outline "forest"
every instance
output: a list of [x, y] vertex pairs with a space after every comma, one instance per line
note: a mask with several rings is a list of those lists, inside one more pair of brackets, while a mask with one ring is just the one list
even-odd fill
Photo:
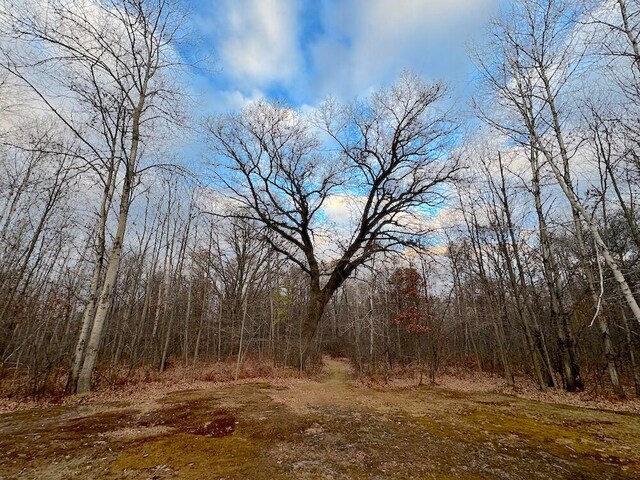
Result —
[[350, 98], [329, 97], [312, 107], [269, 98], [257, 99], [236, 110], [202, 115], [188, 78], [201, 69], [217, 70], [193, 52], [189, 9], [175, 0], [1, 0], [0, 9], [0, 391], [4, 396], [35, 397], [86, 392], [175, 368], [196, 369], [226, 361], [236, 381], [249, 363], [265, 371], [314, 372], [325, 355], [348, 358], [358, 376], [388, 378], [407, 370], [434, 384], [442, 372], [497, 375], [508, 387], [528, 382], [541, 390], [588, 391], [621, 399], [640, 396], [640, 126], [640, 3], [636, 0], [512, 0], [486, 25], [485, 32], [468, 53], [475, 68], [468, 101], [457, 97], [452, 86], [414, 72], [409, 65], [392, 81]]

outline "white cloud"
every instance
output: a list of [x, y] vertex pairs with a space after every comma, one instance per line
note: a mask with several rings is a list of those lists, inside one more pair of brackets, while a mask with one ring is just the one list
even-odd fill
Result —
[[367, 197], [365, 197], [343, 194], [340, 195], [336, 194], [327, 198], [323, 205], [323, 211], [328, 221], [344, 226], [351, 226], [355, 219], [357, 219], [364, 206]]
[[220, 52], [225, 72], [237, 80], [253, 85], [264, 85], [274, 82], [289, 82], [298, 71], [300, 60], [297, 25], [298, 9], [297, 2], [293, 0], [227, 0], [222, 9], [226, 14], [220, 33]]
[[317, 75], [316, 88], [321, 94], [333, 93], [345, 97], [361, 94], [373, 85], [390, 80], [402, 70], [408, 68], [442, 76], [442, 72], [451, 72], [466, 65], [465, 44], [476, 27], [480, 25], [490, 13], [497, 0], [348, 0], [341, 2], [326, 1], [324, 5], [323, 22], [327, 34], [320, 37], [311, 47], [311, 54]]
[[226, 104], [230, 109], [241, 110], [253, 103], [264, 99], [264, 94], [258, 90], [254, 90], [248, 95], [243, 93], [238, 90], [234, 90], [230, 91], [220, 92]]
[[427, 78], [440, 78], [462, 84], [466, 81], [470, 64], [465, 50], [466, 44], [479, 30], [500, 0], [315, 0], [311, 2], [291, 0], [210, 0], [208, 5], [196, 20], [209, 45], [213, 45], [213, 54], [219, 64], [215, 82], [221, 90], [237, 90], [249, 97], [254, 89], [268, 93], [274, 88], [294, 103], [314, 105], [328, 94], [343, 100], [351, 100], [393, 80], [404, 69], [418, 72]]

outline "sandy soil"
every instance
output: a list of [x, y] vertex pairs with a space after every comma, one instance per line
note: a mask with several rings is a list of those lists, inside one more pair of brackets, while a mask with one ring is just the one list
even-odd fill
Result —
[[53, 479], [161, 479], [166, 478], [213, 479], [253, 478], [257, 479], [438, 478], [501, 478], [505, 479], [556, 478], [640, 478], [640, 416], [632, 413], [593, 409], [523, 399], [511, 395], [416, 386], [376, 387], [353, 382], [347, 362], [327, 359], [321, 379], [280, 382], [246, 382], [236, 385], [215, 386], [200, 384], [189, 390], [159, 392], [152, 399], [139, 394], [115, 400], [104, 399], [0, 414], [0, 478]]

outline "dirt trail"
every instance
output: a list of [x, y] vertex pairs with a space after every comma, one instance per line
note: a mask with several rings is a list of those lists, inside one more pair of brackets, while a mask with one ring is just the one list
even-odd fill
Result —
[[270, 394], [273, 399], [286, 405], [298, 413], [308, 413], [313, 409], [330, 406], [344, 406], [358, 404], [358, 398], [350, 387], [352, 372], [350, 366], [347, 361], [326, 357], [323, 362], [324, 366], [318, 381], [310, 382], [302, 382], [290, 389], [276, 391]]
[[640, 478], [640, 416], [534, 402], [497, 394], [460, 392], [431, 387], [397, 388], [369, 388], [353, 380], [348, 362], [326, 358], [324, 372], [317, 381], [299, 380], [283, 388], [264, 382], [173, 392], [142, 403], [130, 401], [97, 403], [81, 406], [60, 406], [0, 415], [0, 478], [60, 479], [105, 478], [112, 479], [211, 478], [300, 479], [397, 478], [501, 478], [505, 479], [554, 478]]

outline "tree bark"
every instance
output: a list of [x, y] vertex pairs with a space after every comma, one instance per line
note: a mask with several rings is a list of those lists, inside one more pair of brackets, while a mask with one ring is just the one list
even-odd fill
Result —
[[97, 306], [94, 320], [86, 350], [84, 362], [78, 376], [76, 393], [83, 393], [91, 390], [91, 381], [97, 358], [105, 323], [110, 306], [113, 292], [117, 278], [120, 263], [130, 204], [131, 190], [131, 179], [125, 179], [121, 198], [117, 229], [110, 255], [103, 285]]
[[315, 335], [322, 318], [324, 310], [332, 293], [328, 294], [321, 290], [317, 290], [312, 288], [309, 295], [306, 308], [306, 313], [302, 321], [300, 334], [301, 340], [300, 352], [298, 352], [298, 358], [294, 359], [294, 365], [304, 370], [308, 367], [308, 362]]

